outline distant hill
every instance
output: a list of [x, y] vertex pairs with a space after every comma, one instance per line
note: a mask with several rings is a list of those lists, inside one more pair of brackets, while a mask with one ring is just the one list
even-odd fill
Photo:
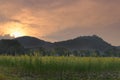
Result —
[[[16, 53], [21, 54], [34, 54], [34, 52], [40, 53], [40, 54], [45, 56], [46, 55], [68, 55], [72, 54], [70, 55], [82, 56], [86, 56], [95, 55], [96, 52], [96, 55], [101, 56], [120, 56], [120, 47], [117, 47], [113, 46], [105, 41], [101, 38], [95, 35], [91, 36], [83, 36], [68, 40], [64, 41], [56, 42], [52, 43], [42, 40], [39, 39], [34, 37], [26, 36], [20, 37], [13, 39], [9, 40], [5, 39], [7, 40], [0, 40], [0, 53], [2, 53], [16, 55]], [[95, 54], [92, 54], [93, 53]]]
[[108, 43], [101, 38], [95, 35], [91, 36], [84, 36], [69, 40], [65, 41], [64, 41], [53, 43], [57, 46], [59, 46], [74, 50], [93, 50], [91, 49], [96, 50], [100, 50], [104, 51], [112, 47], [114, 47]]
[[117, 46], [118, 49], [120, 49], [120, 46]]
[[43, 40], [38, 39], [38, 38], [28, 36], [24, 36], [22, 37], [17, 38], [14, 40], [18, 40], [24, 47], [25, 48], [32, 48], [45, 47], [46, 46], [47, 47], [52, 43], [48, 42], [47, 42]]
[[17, 40], [11, 39], [4, 39], [0, 40], [0, 54], [6, 53], [4, 54], [10, 54], [15, 55], [16, 53], [19, 54], [19, 53], [22, 54], [24, 49], [24, 48]]
[[37, 48], [42, 47], [47, 48], [62, 47], [67, 48], [73, 50], [102, 50], [102, 51], [112, 48], [113, 46], [105, 41], [101, 38], [95, 35], [91, 36], [84, 36], [78, 37], [74, 39], [63, 41], [52, 43], [42, 40], [39, 39], [34, 37], [26, 36], [21, 37], [14, 39], [17, 40], [22, 44], [23, 47], [24, 45], [24, 48]]

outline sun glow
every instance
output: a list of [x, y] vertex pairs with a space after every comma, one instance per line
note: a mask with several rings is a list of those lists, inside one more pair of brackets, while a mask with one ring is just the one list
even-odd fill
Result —
[[8, 34], [12, 37], [16, 37], [14, 38], [24, 36], [26, 35], [26, 30], [24, 25], [20, 23], [9, 23], [4, 26], [7, 26], [4, 31], [4, 33]]
[[20, 23], [10, 22], [12, 23], [6, 23], [4, 26], [3, 31], [3, 35], [7, 34], [14, 38], [17, 38], [18, 37], [30, 35], [28, 26], [24, 24]]
[[16, 31], [10, 34], [10, 35], [16, 38], [17, 37], [24, 36], [24, 34], [20, 32]]

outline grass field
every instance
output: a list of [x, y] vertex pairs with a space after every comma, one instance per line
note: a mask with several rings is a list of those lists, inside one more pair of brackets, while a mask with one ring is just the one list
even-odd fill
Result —
[[0, 56], [0, 80], [120, 80], [120, 58], [109, 58], [91, 57], [48, 57], [30, 56]]

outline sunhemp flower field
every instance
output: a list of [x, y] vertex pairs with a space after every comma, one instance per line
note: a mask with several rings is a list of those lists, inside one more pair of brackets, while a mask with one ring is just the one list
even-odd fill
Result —
[[0, 56], [0, 80], [120, 80], [120, 58], [100, 57], [55, 57], [51, 56], [47, 57], [34, 56], [30, 56], [24, 55], [26, 56]]

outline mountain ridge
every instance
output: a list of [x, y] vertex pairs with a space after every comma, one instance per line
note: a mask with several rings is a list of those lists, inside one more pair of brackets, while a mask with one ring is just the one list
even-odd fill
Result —
[[78, 50], [81, 49], [86, 49], [84, 50], [89, 49], [103, 50], [105, 50], [105, 48], [108, 49], [106, 48], [111, 48], [112, 46], [112, 45], [108, 43], [101, 38], [95, 35], [91, 36], [83, 36], [79, 37], [69, 40], [58, 42], [55, 43], [55, 45], [60, 46], [66, 47], [70, 49], [74, 49], [74, 48]]
[[86, 49], [84, 50], [88, 49], [87, 50], [91, 49], [95, 50], [93, 49], [100, 50], [105, 50], [109, 48], [113, 47], [113, 46], [105, 41], [101, 38], [95, 35], [91, 36], [84, 36], [76, 37], [76, 38], [63, 41], [54, 42], [54, 43], [49, 42], [36, 38], [37, 37], [26, 36], [15, 38], [17, 40], [26, 48], [34, 48], [41, 47], [50, 48], [59, 47], [63, 47], [73, 50], [77, 50]]
[[28, 36], [23, 36], [21, 37], [15, 38], [15, 40], [17, 40], [26, 48], [33, 48], [42, 47], [48, 44], [52, 44], [51, 43], [37, 38], [36, 37]]
[[[52, 43], [47, 41], [41, 40], [35, 37], [27, 36], [20, 37], [13, 39], [3, 40], [5, 39], [1, 40], [0, 41], [0, 49], [1, 53], [8, 53], [6, 54], [12, 53], [14, 56], [16, 53], [17, 52], [23, 54], [33, 54], [37, 52], [38, 53], [45, 56], [46, 55], [58, 55], [60, 56], [65, 55], [69, 55], [67, 56], [72, 55], [82, 56], [86, 56], [95, 55], [92, 53], [94, 53], [99, 56], [120, 56], [120, 48], [119, 48], [115, 46], [113, 46], [105, 41], [101, 38], [95, 35], [92, 36], [83, 36], [68, 40], [56, 42]], [[5, 46], [7, 45], [8, 47]]]

